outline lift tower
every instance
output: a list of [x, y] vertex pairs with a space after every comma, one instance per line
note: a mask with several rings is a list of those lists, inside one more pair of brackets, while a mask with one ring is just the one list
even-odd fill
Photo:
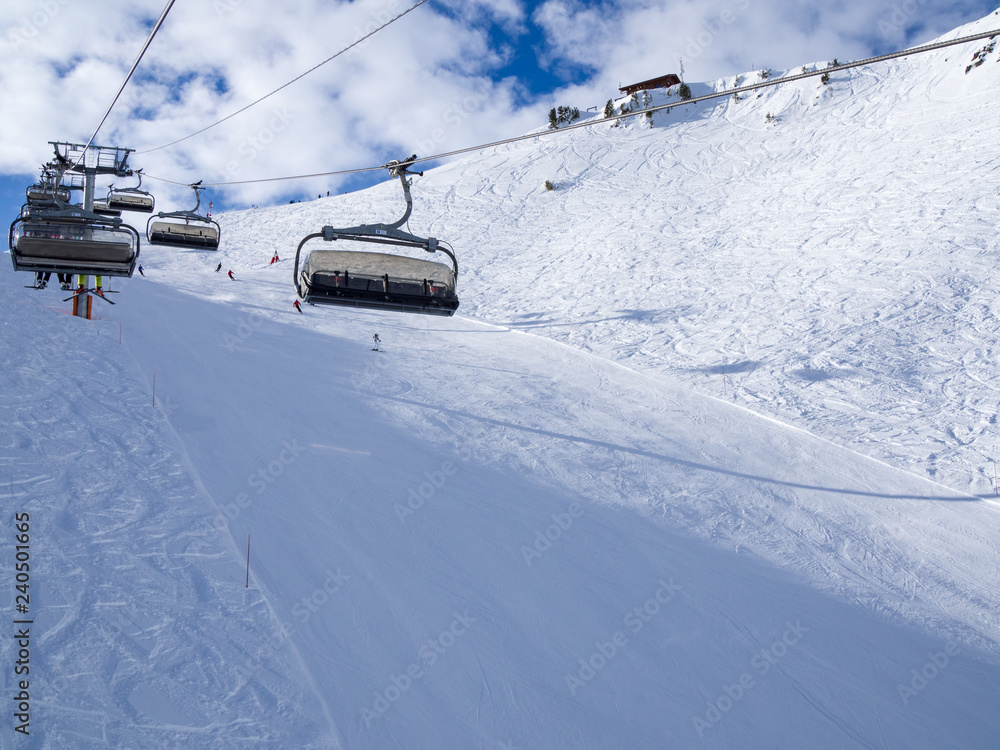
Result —
[[[85, 212], [94, 213], [94, 199], [97, 176], [102, 175], [112, 175], [119, 178], [128, 177], [133, 174], [128, 165], [128, 157], [135, 149], [101, 146], [49, 141], [55, 152], [54, 166], [62, 172], [78, 175], [82, 175], [84, 195], [82, 207]], [[73, 297], [73, 314], [90, 319], [93, 300], [89, 274], [80, 273], [78, 287], [82, 290]], [[120, 218], [112, 224], [120, 224]]]

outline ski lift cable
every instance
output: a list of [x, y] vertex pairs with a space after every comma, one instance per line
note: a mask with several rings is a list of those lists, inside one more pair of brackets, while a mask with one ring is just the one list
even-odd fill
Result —
[[80, 164], [85, 157], [87, 151], [97, 136], [133, 75], [139, 64], [176, 0], [169, 0], [153, 28], [111, 103], [93, 134], [88, 141], [77, 160], [73, 165], [74, 168]]
[[194, 137], [238, 115], [274, 95], [345, 53], [428, 1], [429, 0], [420, 0], [413, 5], [330, 57], [270, 92], [221, 119], [193, 133], [161, 146], [135, 152], [139, 154], [147, 154], [170, 147]]
[[[931, 51], [1000, 35], [1000, 28], [947, 41], [933, 43], [900, 51], [817, 69], [813, 71], [767, 80], [757, 83], [621, 114], [589, 120], [557, 128], [523, 135], [415, 159], [410, 164], [421, 163], [483, 150], [522, 141], [536, 139], [555, 134], [675, 108], [808, 78]], [[205, 183], [205, 187], [220, 187], [346, 175], [382, 170], [391, 166], [386, 164], [377, 166], [289, 176], [209, 183]], [[185, 186], [189, 183], [175, 181], [146, 174], [147, 177], [172, 184]]]

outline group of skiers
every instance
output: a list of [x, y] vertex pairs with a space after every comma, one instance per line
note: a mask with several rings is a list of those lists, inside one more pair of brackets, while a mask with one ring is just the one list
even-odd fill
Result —
[[[279, 262], [280, 258], [278, 253], [276, 250], [269, 261], [269, 265], [273, 265]], [[303, 313], [300, 302], [297, 298], [293, 303], [293, 305], [300, 314]], [[232, 269], [229, 269], [227, 273], [228, 277], [232, 280], [236, 280]], [[220, 261], [215, 270], [217, 273], [221, 271], [223, 265]]]

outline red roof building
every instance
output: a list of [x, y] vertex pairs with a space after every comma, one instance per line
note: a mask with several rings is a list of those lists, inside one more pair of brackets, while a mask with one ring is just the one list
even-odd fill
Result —
[[661, 88], [667, 88], [681, 83], [681, 79], [675, 74], [668, 74], [663, 76], [623, 87], [619, 89], [624, 95], [630, 95], [639, 91], [646, 90], [651, 90]]

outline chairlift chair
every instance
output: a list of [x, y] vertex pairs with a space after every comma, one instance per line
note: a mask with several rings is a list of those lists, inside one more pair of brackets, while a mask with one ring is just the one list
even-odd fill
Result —
[[15, 271], [29, 272], [130, 277], [136, 265], [140, 249], [140, 240], [137, 230], [121, 222], [120, 218], [108, 218], [74, 206], [69, 208], [29, 212], [29, 216], [20, 216], [10, 225], [9, 236], [10, 253]]
[[[215, 251], [219, 245], [221, 229], [217, 222], [197, 213], [200, 202], [200, 191], [204, 189], [199, 182], [189, 186], [195, 191], [197, 200], [195, 208], [190, 211], [160, 212], [156, 217], [151, 217], [147, 225], [147, 241], [153, 245], [166, 245], [180, 247], [191, 247]], [[179, 221], [156, 221], [162, 219], [183, 220], [183, 224]]]
[[151, 193], [141, 190], [142, 170], [134, 172], [139, 178], [139, 183], [136, 187], [116, 189], [113, 185], [109, 186], [109, 193], [106, 200], [108, 207], [122, 211], [130, 211], [142, 213], [153, 213], [155, 200]]
[[26, 211], [39, 211], [58, 210], [67, 208], [72, 198], [72, 190], [84, 190], [85, 187], [80, 175], [69, 173], [65, 167], [57, 162], [50, 162], [42, 166], [42, 173], [38, 181], [26, 189], [26, 202], [22, 208], [22, 214]]
[[95, 200], [93, 203], [93, 212], [103, 216], [120, 217], [122, 213], [120, 209], [110, 206], [108, 201], [101, 201]]
[[[407, 222], [413, 208], [407, 168], [417, 157], [412, 156], [403, 162], [394, 161], [386, 165], [393, 177], [400, 177], [407, 208], [402, 218], [391, 224], [361, 225], [343, 230], [326, 226], [319, 232], [308, 235], [299, 244], [296, 252], [293, 277], [299, 298], [308, 303], [446, 316], [452, 316], [459, 305], [456, 289], [458, 266], [453, 251], [435, 238], [421, 238], [399, 229]], [[440, 251], [450, 257], [451, 265], [396, 254], [339, 250], [312, 250], [300, 268], [300, 256], [306, 243], [318, 237], [327, 242], [343, 240], [418, 248], [431, 253]]]
[[69, 203], [71, 196], [69, 187], [59, 186], [58, 188], [53, 184], [37, 183], [29, 186], [26, 190], [26, 200], [29, 205], [39, 205], [56, 206], [58, 201], [64, 204]]

